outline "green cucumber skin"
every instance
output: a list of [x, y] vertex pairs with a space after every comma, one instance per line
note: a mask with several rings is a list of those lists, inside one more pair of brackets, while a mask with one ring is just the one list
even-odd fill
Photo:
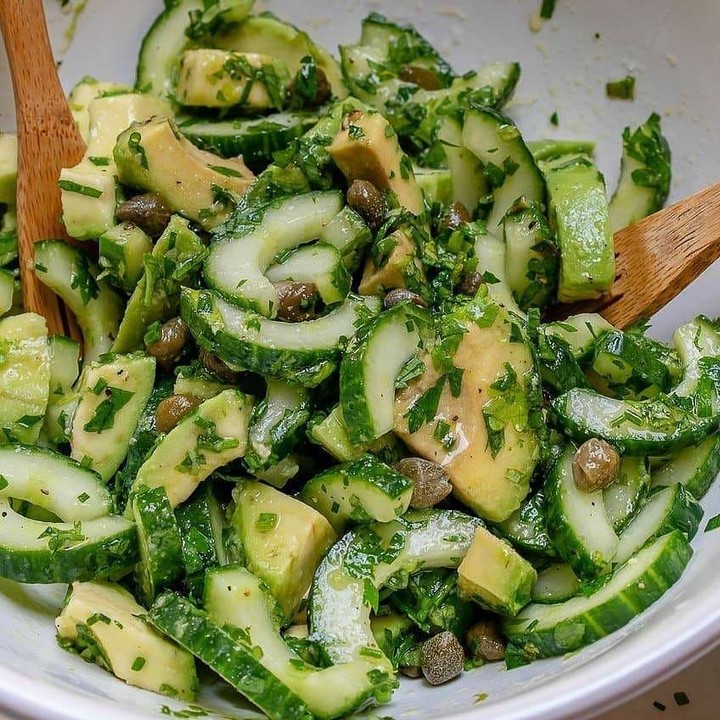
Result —
[[[680, 577], [694, 553], [681, 532], [677, 531], [663, 537], [634, 557], [631, 562], [640, 562], [653, 551], [661, 548], [660, 554], [638, 580], [603, 604], [550, 627], [539, 628], [527, 619], [534, 606], [529, 606], [515, 618], [505, 622], [503, 629], [510, 641], [508, 656], [508, 667], [516, 667], [537, 659], [563, 655], [590, 644], [614, 632], [625, 625], [660, 598]], [[578, 597], [566, 602], [578, 602]]]
[[215, 534], [215, 529], [212, 521], [213, 503], [218, 503], [213, 494], [212, 485], [206, 481], [193, 495], [189, 500], [176, 509], [175, 515], [180, 535], [186, 576], [191, 576], [221, 563], [218, 555]]
[[[192, 291], [184, 288], [181, 295], [181, 316], [189, 326], [194, 337], [201, 347], [216, 354], [225, 361], [267, 377], [290, 380], [308, 387], [315, 387], [332, 374], [338, 364], [341, 352], [339, 345], [332, 347], [304, 350], [300, 349], [291, 351], [266, 347], [232, 335], [224, 326], [218, 312], [213, 312], [217, 295], [211, 291]], [[360, 304], [360, 299], [349, 296], [353, 302]], [[202, 309], [201, 305], [206, 305], [208, 310]], [[369, 312], [373, 311], [365, 304]]]
[[[718, 427], [718, 416], [698, 418], [680, 408], [665, 396], [659, 395], [648, 401], [622, 401], [604, 397], [594, 392], [582, 389], [573, 389], [553, 401], [551, 408], [551, 417], [573, 440], [582, 441], [595, 437], [605, 440], [616, 447], [621, 454], [655, 456], [673, 452], [689, 445], [698, 443]], [[647, 413], [652, 411], [654, 406], [672, 417], [672, 428], [655, 431], [641, 428], [625, 431], [603, 422], [594, 408], [598, 401], [604, 403], [612, 403], [615, 407]], [[570, 407], [573, 402], [583, 403], [582, 414], [572, 415]]]
[[133, 513], [139, 537], [140, 559], [138, 569], [139, 583], [149, 605], [159, 591], [171, 585], [181, 577], [184, 569], [182, 541], [173, 510], [164, 487], [144, 488], [132, 498]]
[[253, 654], [252, 649], [244, 646], [227, 631], [211, 622], [207, 614], [193, 605], [190, 601], [172, 592], [166, 592], [157, 599], [149, 612], [148, 620], [156, 629], [168, 636], [208, 666], [264, 712], [270, 720], [314, 720], [307, 706], [300, 699], [263, 667]]
[[538, 343], [538, 357], [540, 373], [543, 382], [561, 393], [566, 392], [574, 388], [589, 388], [590, 386], [585, 374], [577, 361], [573, 356], [572, 350], [563, 340], [547, 333], [540, 336]]
[[[670, 475], [669, 482], [681, 482], [690, 493], [699, 501], [703, 498], [720, 472], [720, 435], [716, 434], [706, 439], [697, 447], [686, 447], [679, 451], [678, 455], [686, 455], [697, 451], [707, 443], [711, 446], [702, 461], [690, 476], [673, 480], [671, 473], [674, 457], [657, 473], [653, 473], [653, 484], [666, 474]], [[658, 484], [668, 484], [663, 479]]]
[[547, 521], [545, 507], [545, 497], [543, 491], [541, 490], [525, 500], [517, 511], [510, 518], [495, 526], [500, 535], [520, 551], [551, 559], [557, 558], [558, 554], [547, 531]]

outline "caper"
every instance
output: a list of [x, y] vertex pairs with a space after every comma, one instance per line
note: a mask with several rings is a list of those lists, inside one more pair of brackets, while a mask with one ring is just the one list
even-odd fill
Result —
[[347, 192], [347, 204], [363, 218], [372, 232], [376, 234], [385, 221], [387, 211], [386, 203], [383, 195], [374, 184], [366, 180], [354, 180]]
[[236, 371], [231, 368], [222, 360], [217, 356], [204, 349], [200, 349], [199, 354], [199, 358], [204, 367], [216, 376], [222, 381], [229, 384], [238, 384], [242, 376], [240, 372]]
[[420, 66], [410, 65], [406, 65], [399, 71], [398, 78], [402, 81], [412, 83], [417, 85], [423, 89], [432, 91], [440, 89], [441, 85], [437, 74], [431, 70]]
[[475, 622], [467, 631], [465, 644], [472, 657], [478, 659], [488, 662], [494, 662], [504, 659], [506, 646], [505, 641], [499, 630], [496, 622], [490, 619]]
[[116, 211], [117, 218], [122, 222], [129, 222], [139, 227], [151, 237], [157, 237], [162, 234], [169, 222], [172, 212], [170, 208], [158, 193], [147, 193], [133, 197], [119, 205]]
[[589, 493], [606, 488], [616, 480], [620, 464], [620, 458], [617, 452], [613, 447], [603, 440], [595, 438], [591, 438], [582, 444], [573, 457], [572, 468], [574, 481], [577, 488], [583, 492]]
[[168, 433], [190, 412], [203, 402], [202, 398], [193, 395], [177, 394], [168, 397], [161, 401], [156, 408], [155, 417], [155, 426], [158, 433]]
[[[326, 75], [322, 69], [314, 65], [314, 78], [315, 92], [313, 96], [309, 98], [310, 89], [306, 67], [301, 68], [290, 84], [288, 90], [291, 96], [299, 96], [300, 101], [307, 107], [319, 107], [328, 101], [332, 95], [332, 89]], [[298, 85], [301, 81], [307, 89], [298, 91]]]
[[417, 457], [410, 457], [398, 461], [394, 466], [397, 471], [413, 481], [414, 487], [410, 502], [410, 506], [417, 509], [429, 508], [434, 506], [443, 500], [451, 493], [452, 489], [447, 473], [440, 465], [432, 461]]
[[465, 659], [462, 645], [451, 631], [444, 631], [426, 640], [422, 646], [422, 671], [427, 681], [432, 685], [438, 685], [448, 682], [462, 673]]
[[458, 288], [458, 293], [464, 295], [474, 297], [478, 291], [483, 282], [483, 278], [481, 274], [476, 271], [473, 271], [464, 275]]
[[428, 308], [428, 303], [419, 295], [405, 288], [396, 288], [387, 293], [384, 299], [384, 307], [388, 309], [402, 302], [408, 301], [420, 307]]
[[277, 319], [286, 322], [301, 322], [313, 319], [315, 315], [315, 307], [318, 296], [316, 284], [312, 283], [285, 281], [274, 283], [278, 299], [277, 314]]
[[450, 229], [455, 230], [462, 226], [462, 225], [471, 221], [471, 216], [466, 206], [460, 202], [455, 201], [451, 204], [442, 218], [440, 222], [440, 230]]
[[180, 317], [176, 317], [169, 320], [161, 326], [159, 339], [147, 347], [147, 351], [151, 356], [155, 357], [159, 365], [167, 371], [171, 369], [179, 357], [186, 344], [190, 341], [191, 337], [190, 331], [186, 323]]

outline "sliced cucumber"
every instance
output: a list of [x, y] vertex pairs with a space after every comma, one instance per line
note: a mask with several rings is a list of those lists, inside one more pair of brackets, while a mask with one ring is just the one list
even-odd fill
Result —
[[116, 287], [130, 293], [134, 290], [143, 274], [145, 256], [153, 251], [153, 243], [150, 237], [140, 228], [130, 223], [123, 223], [112, 228], [101, 235], [99, 239], [99, 264], [111, 283]]
[[539, 491], [523, 501], [519, 509], [514, 512], [508, 519], [500, 523], [496, 527], [500, 534], [520, 551], [534, 555], [551, 558], [557, 557], [557, 551], [554, 546], [547, 531], [545, 505], [545, 500], [543, 492]]
[[497, 304], [520, 318], [524, 318], [525, 314], [520, 308], [515, 299], [508, 281], [506, 269], [508, 265], [506, 247], [502, 240], [494, 235], [485, 233], [484, 228], [479, 222], [473, 226], [476, 237], [474, 248], [475, 254], [478, 259], [477, 270], [484, 279], [489, 297]]
[[670, 486], [676, 483], [680, 483], [698, 500], [702, 499], [709, 489], [720, 471], [720, 435], [715, 432], [696, 446], [689, 446], [677, 452], [661, 467], [652, 473], [652, 486]]
[[538, 162], [551, 160], [568, 155], [584, 154], [592, 157], [594, 154], [596, 143], [592, 141], [582, 140], [542, 139], [543, 140], [530, 141], [526, 144]]
[[667, 396], [659, 395], [652, 399], [639, 401], [612, 399], [586, 389], [572, 389], [552, 402], [552, 413], [565, 432], [575, 440], [583, 441], [592, 437], [601, 438], [614, 445], [622, 454], [637, 455], [660, 455], [678, 450], [689, 445], [696, 444], [710, 432], [717, 428], [718, 416], [698, 417], [674, 404]]
[[522, 137], [519, 130], [510, 119], [498, 112], [487, 108], [472, 108], [466, 113], [463, 129], [463, 145], [483, 163], [485, 174], [491, 184], [494, 203], [493, 208], [487, 220], [488, 230], [492, 233], [499, 232], [503, 219], [514, 204], [522, 197], [529, 204], [535, 202], [543, 203], [545, 199], [545, 181]]
[[170, 586], [182, 576], [184, 569], [182, 541], [178, 525], [171, 505], [164, 487], [160, 486], [153, 488], [141, 488], [132, 498], [132, 513], [137, 527], [140, 558], [137, 568], [138, 585], [146, 605], [150, 606], [158, 594], [164, 589]]
[[116, 355], [102, 363], [93, 363], [85, 367], [78, 389], [79, 399], [74, 415], [70, 437], [71, 455], [76, 460], [88, 463], [106, 482], [111, 479], [126, 457], [131, 437], [137, 425], [138, 420], [152, 392], [155, 376], [155, 358], [143, 355]]
[[364, 250], [372, 241], [373, 235], [362, 217], [347, 205], [331, 222], [322, 229], [318, 237], [320, 241], [334, 246], [342, 255], [347, 268], [352, 272], [359, 268]]
[[100, 581], [82, 583], [76, 582], [71, 586], [55, 623], [61, 647], [78, 653], [84, 660], [96, 663], [130, 685], [189, 701], [194, 699], [198, 686], [194, 657], [159, 634], [144, 621], [145, 609], [137, 603], [131, 594], [119, 585]]
[[405, 576], [418, 571], [438, 567], [456, 568], [468, 549], [478, 527], [482, 527], [482, 520], [456, 511], [433, 510], [406, 514], [402, 521], [364, 526], [348, 533], [331, 549], [322, 562], [314, 578], [308, 606], [312, 639], [322, 644], [334, 665], [364, 659], [391, 673], [392, 664], [379, 648], [373, 635], [370, 622], [370, 609], [377, 606], [379, 592], [397, 572]]
[[60, 419], [67, 402], [72, 396], [72, 387], [78, 378], [79, 368], [80, 346], [78, 342], [60, 335], [49, 337], [50, 363], [50, 391], [47, 410], [42, 431], [51, 444], [58, 444], [67, 440], [64, 424]]
[[322, 301], [328, 306], [342, 302], [348, 295], [352, 280], [340, 251], [331, 245], [324, 243], [315, 243], [298, 248], [285, 257], [280, 262], [269, 267], [266, 273], [267, 279], [273, 283], [289, 280], [294, 282], [311, 283], [315, 285]]
[[32, 445], [38, 440], [49, 398], [51, 366], [46, 323], [44, 318], [32, 312], [0, 319], [0, 442], [21, 442]]
[[165, 487], [171, 506], [175, 507], [189, 498], [197, 487], [202, 482], [216, 469], [244, 455], [247, 442], [247, 431], [252, 404], [250, 397], [236, 390], [227, 390], [204, 402], [195, 410], [183, 418], [177, 426], [161, 439], [139, 469], [132, 487], [132, 495], [142, 488]]
[[307, 434], [310, 441], [319, 445], [334, 458], [341, 463], [359, 459], [367, 448], [365, 445], [357, 446], [350, 441], [348, 430], [343, 418], [341, 408], [338, 404], [326, 416], [318, 415], [312, 418], [308, 424]]
[[312, 715], [306, 705], [284, 684], [265, 668], [253, 646], [241, 641], [241, 637], [229, 627], [222, 628], [212, 622], [206, 612], [197, 608], [191, 601], [171, 592], [166, 592], [158, 598], [148, 614], [148, 619], [152, 626], [175, 641], [179, 646], [190, 652], [219, 675], [247, 699], [258, 707], [271, 720], [312, 720]]
[[368, 443], [392, 430], [394, 422], [394, 403], [396, 378], [401, 368], [420, 351], [431, 327], [431, 319], [427, 311], [407, 301], [395, 306], [380, 315], [362, 329], [362, 334], [350, 352], [344, 355], [340, 367], [340, 401], [343, 417], [352, 419], [347, 428], [352, 444]]
[[81, 251], [62, 241], [49, 240], [35, 244], [35, 271], [39, 279], [59, 296], [74, 314], [83, 333], [85, 362], [96, 361], [100, 355], [108, 352], [117, 335], [123, 310], [122, 297], [104, 280], [98, 278], [101, 269]]
[[232, 302], [254, 309], [268, 317], [274, 317], [278, 307], [277, 292], [265, 273], [278, 256], [318, 237], [321, 232], [341, 210], [343, 203], [342, 195], [337, 192], [312, 193], [281, 199], [264, 209], [259, 217], [255, 214], [246, 222], [244, 231], [236, 232], [230, 240], [216, 242], [212, 245], [205, 269], [205, 277], [210, 287], [215, 289]]
[[78, 580], [87, 580], [122, 577], [131, 569], [138, 557], [136, 525], [123, 518], [111, 515], [90, 520], [67, 522], [44, 522], [27, 518], [13, 510], [8, 500], [0, 499], [0, 576], [24, 583], [68, 583]]
[[567, 654], [596, 641], [622, 627], [661, 597], [680, 577], [692, 555], [692, 550], [682, 533], [676, 531], [664, 536], [640, 552], [612, 574], [598, 590], [588, 597], [578, 597], [552, 605], [530, 604], [516, 618], [505, 621], [503, 629], [510, 641], [508, 652], [508, 665], [514, 667], [541, 658]]
[[15, 279], [12, 273], [6, 270], [0, 269], [0, 317], [1, 317], [10, 311], [13, 306], [15, 287]]
[[624, 457], [621, 461], [620, 470], [617, 478], [613, 484], [603, 490], [603, 500], [607, 514], [616, 532], [620, 532], [633, 518], [644, 501], [650, 486], [650, 474], [647, 459], [643, 457]]
[[342, 533], [348, 522], [366, 522], [370, 521], [389, 522], [403, 515], [408, 509], [413, 490], [413, 483], [410, 479], [395, 471], [369, 454], [365, 454], [358, 460], [331, 468], [308, 481], [300, 492], [300, 499], [316, 509], [327, 518], [337, 533]]
[[681, 484], [675, 484], [653, 493], [635, 517], [622, 532], [614, 562], [618, 564], [624, 563], [650, 541], [676, 530], [684, 534], [689, 543], [696, 534], [703, 515], [703, 508]]
[[563, 321], [554, 322], [543, 326], [544, 333], [563, 339], [570, 348], [575, 359], [581, 361], [587, 359], [593, 352], [598, 339], [607, 332], [614, 330], [613, 326], [596, 313], [583, 313], [569, 317]]
[[557, 392], [561, 393], [577, 387], [586, 388], [591, 386], [583, 370], [573, 355], [573, 351], [563, 339], [541, 330], [537, 339], [537, 357], [543, 382]]
[[580, 582], [570, 566], [564, 563], [555, 563], [540, 571], [532, 590], [532, 599], [534, 603], [551, 604], [562, 602], [577, 595], [580, 589]]
[[445, 169], [434, 169], [430, 168], [414, 167], [413, 170], [416, 181], [422, 192], [427, 205], [431, 206], [435, 204], [448, 205], [453, 202], [453, 179], [450, 171]]
[[548, 531], [563, 560], [568, 563], [579, 576], [590, 578], [604, 573], [610, 566], [618, 547], [618, 539], [604, 505], [602, 491], [586, 493], [578, 489], [573, 478], [572, 462], [576, 450], [573, 445], [568, 445], [557, 459], [545, 484], [545, 491]]
[[291, 324], [267, 319], [255, 313], [231, 305], [214, 292], [183, 289], [181, 299], [181, 316], [188, 324], [195, 339], [200, 346], [216, 354], [225, 361], [270, 378], [290, 380], [309, 387], [315, 387], [334, 371], [340, 358], [341, 343], [354, 336], [359, 322], [380, 312], [381, 300], [374, 297], [361, 298], [351, 294], [343, 304], [328, 314], [315, 320]]

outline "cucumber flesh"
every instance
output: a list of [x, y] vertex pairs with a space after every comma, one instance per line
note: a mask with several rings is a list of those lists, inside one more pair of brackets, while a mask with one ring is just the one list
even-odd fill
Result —
[[623, 457], [618, 476], [613, 484], [603, 490], [603, 500], [607, 514], [616, 532], [621, 531], [632, 519], [646, 497], [650, 484], [650, 475], [646, 458], [640, 457]]
[[669, 486], [676, 483], [680, 483], [698, 500], [702, 499], [709, 489], [720, 471], [720, 435], [715, 432], [698, 445], [686, 447], [675, 454], [661, 467], [652, 473], [652, 483], [653, 487], [662, 486]]
[[585, 360], [591, 355], [598, 340], [604, 333], [615, 329], [601, 316], [595, 313], [582, 313], [561, 321], [554, 322], [543, 326], [544, 332], [557, 337], [565, 341], [571, 349], [574, 358], [579, 361]]
[[533, 602], [544, 604], [550, 604], [562, 602], [576, 595], [580, 588], [580, 582], [570, 566], [564, 563], [554, 563], [538, 573], [537, 579], [532, 589], [532, 598]]

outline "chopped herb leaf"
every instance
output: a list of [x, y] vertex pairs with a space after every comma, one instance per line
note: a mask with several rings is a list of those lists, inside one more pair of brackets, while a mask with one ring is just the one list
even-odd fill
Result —
[[75, 193], [96, 199], [102, 196], [102, 191], [92, 187], [81, 185], [73, 181], [67, 180], [61, 180], [57, 183], [61, 189], [71, 193]]
[[540, 17], [544, 19], [551, 19], [554, 13], [556, 4], [556, 0], [543, 0], [540, 11]]
[[135, 393], [111, 386], [107, 386], [104, 391], [106, 396], [97, 407], [93, 416], [82, 428], [87, 432], [93, 432], [100, 433], [113, 427], [116, 415], [119, 410], [127, 404]]
[[690, 704], [690, 700], [686, 693], [681, 691], [682, 692], [676, 692], [673, 696], [675, 701], [678, 706], [684, 706]]
[[608, 98], [624, 100], [635, 100], [635, 86], [636, 82], [635, 77], [629, 75], [620, 80], [608, 82], [606, 85], [606, 94]]
[[276, 513], [263, 512], [258, 515], [255, 525], [258, 532], [268, 532], [272, 530], [277, 526], [279, 518]]

